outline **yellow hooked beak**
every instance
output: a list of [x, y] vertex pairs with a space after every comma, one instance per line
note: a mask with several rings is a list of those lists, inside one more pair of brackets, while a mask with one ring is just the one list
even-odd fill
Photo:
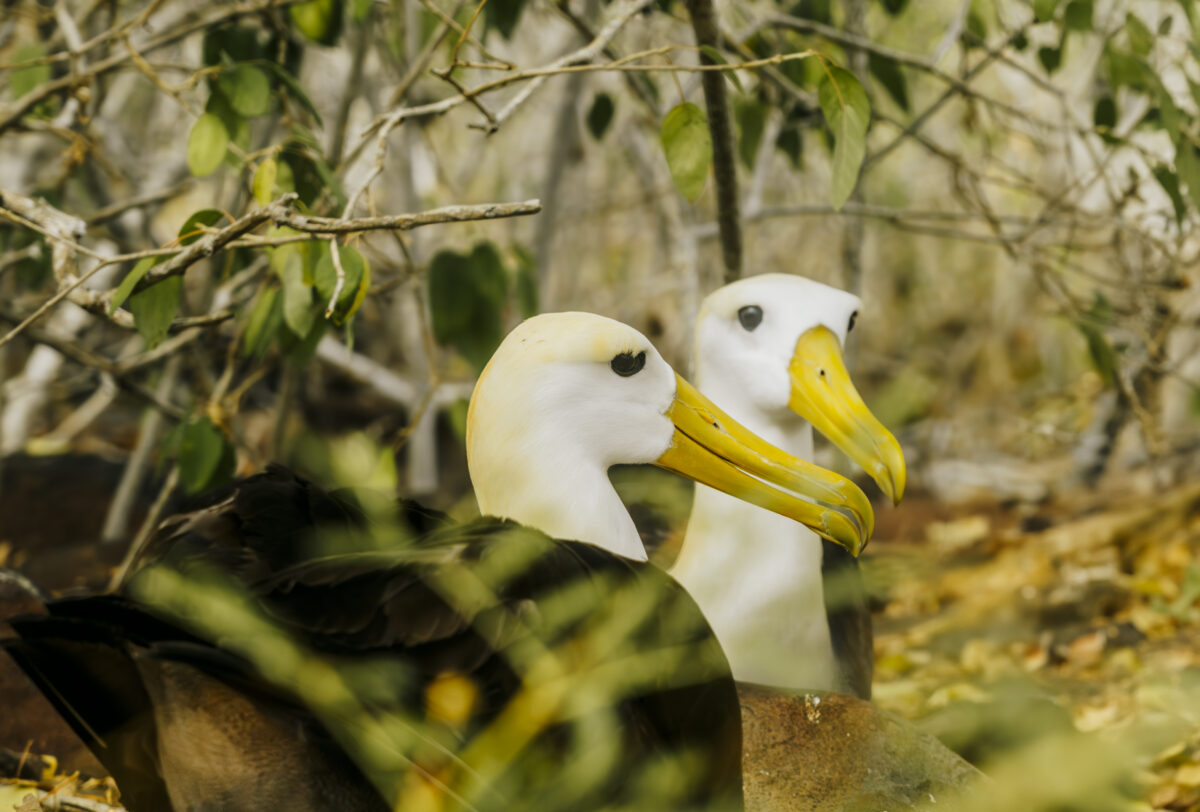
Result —
[[801, 522], [823, 537], [844, 547], [854, 555], [858, 555], [873, 531], [874, 519], [872, 508], [864, 493], [850, 480], [779, 450], [733, 420], [677, 374], [676, 398], [666, 414], [676, 427], [671, 447], [656, 461], [657, 465], [751, 503]]
[[905, 488], [906, 470], [902, 451], [894, 436], [872, 415], [855, 388], [844, 365], [841, 345], [835, 334], [823, 325], [808, 330], [798, 339], [789, 368], [791, 383], [790, 408], [809, 422], [864, 469], [894, 503], [899, 503]]

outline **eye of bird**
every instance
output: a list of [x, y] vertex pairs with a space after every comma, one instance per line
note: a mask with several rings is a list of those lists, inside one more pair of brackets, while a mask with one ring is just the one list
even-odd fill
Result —
[[761, 323], [763, 316], [763, 312], [761, 307], [757, 305], [747, 305], [742, 307], [738, 311], [738, 319], [742, 327], [748, 331], [753, 331]]
[[856, 310], [850, 316], [847, 330], [848, 334], [851, 330], [852, 331], [855, 325], [858, 314]]
[[610, 363], [612, 370], [622, 377], [628, 377], [633, 375], [640, 371], [645, 365], [646, 355], [643, 350], [635, 355], [631, 352], [624, 352], [614, 356]]

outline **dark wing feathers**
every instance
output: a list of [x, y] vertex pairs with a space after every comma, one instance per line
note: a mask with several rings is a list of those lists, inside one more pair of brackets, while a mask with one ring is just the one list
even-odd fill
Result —
[[[402, 502], [396, 517], [425, 535], [391, 550], [319, 556], [299, 542], [328, 529], [362, 531], [368, 522], [348, 494], [327, 493], [281, 467], [275, 467], [220, 491], [193, 510], [164, 524], [138, 564], [140, 572], [157, 563], [185, 570], [198, 565], [233, 577], [272, 621], [304, 647], [338, 663], [385, 662], [410, 675], [370, 700], [379, 711], [418, 707], [430, 682], [447, 670], [470, 678], [480, 698], [464, 736], [489, 724], [521, 686], [520, 665], [510, 655], [531, 642], [560, 651], [567, 661], [587, 662], [588, 634], [614, 627], [592, 668], [685, 652], [680, 667], [647, 671], [614, 706], [622, 736], [614, 780], [564, 808], [594, 808], [636, 791], [624, 778], [666, 751], [699, 753], [704, 760], [703, 779], [690, 787], [679, 808], [714, 800], [740, 806], [740, 712], [726, 659], [697, 607], [682, 587], [652, 565], [627, 560], [587, 544], [555, 541], [512, 522], [489, 518], [453, 525], [444, 515]], [[69, 625], [72, 637], [33, 621], [18, 628], [32, 652], [42, 652], [50, 664], [29, 663], [51, 692], [68, 667], [77, 669], [63, 709], [78, 721], [112, 730], [115, 717], [127, 712], [145, 720], [150, 702], [135, 673], [154, 661], [163, 674], [178, 680], [178, 665], [217, 683], [271, 709], [271, 719], [292, 716], [315, 744], [292, 760], [328, 752], [332, 739], [288, 688], [266, 685], [247, 662], [125, 598], [97, 597], [50, 602], [51, 622]], [[129, 681], [132, 694], [105, 708], [76, 688], [87, 679]], [[129, 807], [135, 811], [160, 808], [151, 803], [165, 787], [135, 772], [143, 765], [116, 764], [144, 793]], [[552, 750], [573, 739], [564, 728], [550, 728], [527, 751]], [[79, 645], [109, 649], [109, 654], [91, 663], [76, 655]], [[148, 739], [142, 734], [122, 752], [125, 759]], [[331, 768], [349, 784], [362, 778]], [[559, 599], [563, 588], [571, 590], [571, 604]], [[551, 610], [570, 605], [566, 615]]]

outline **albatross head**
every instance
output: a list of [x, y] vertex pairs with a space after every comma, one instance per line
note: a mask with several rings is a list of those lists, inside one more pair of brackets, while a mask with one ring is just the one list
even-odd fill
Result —
[[721, 395], [718, 400], [740, 414], [759, 412], [768, 420], [786, 420], [791, 412], [809, 422], [868, 472], [887, 496], [897, 503], [904, 492], [906, 472], [902, 451], [892, 434], [871, 414], [849, 378], [842, 357], [842, 345], [855, 322], [862, 302], [851, 294], [802, 277], [783, 274], [764, 274], [734, 282], [709, 295], [702, 305], [696, 328], [696, 372], [699, 385]]
[[582, 312], [539, 315], [521, 324], [506, 337], [479, 378], [469, 408], [467, 428], [468, 465], [481, 511], [525, 523], [558, 537], [588, 541], [633, 558], [646, 557], [632, 522], [607, 478], [607, 469], [617, 463], [653, 463], [794, 519], [856, 553], [869, 537], [874, 521], [868, 500], [851, 481], [779, 451], [735, 422], [678, 376], [640, 332], [613, 320]]

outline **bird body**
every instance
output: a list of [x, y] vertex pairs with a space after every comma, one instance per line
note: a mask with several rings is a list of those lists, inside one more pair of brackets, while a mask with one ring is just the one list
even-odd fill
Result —
[[[857, 551], [871, 527], [870, 505], [854, 484], [779, 452], [734, 422], [676, 375], [640, 332], [587, 314], [555, 314], [526, 321], [506, 338], [478, 382], [468, 415], [468, 460], [484, 518], [432, 532], [377, 551], [324, 556], [303, 541], [327, 532], [381, 534], [353, 505], [277, 467], [214, 495], [208, 505], [166, 522], [126, 588], [135, 600], [107, 596], [49, 603], [50, 618], [14, 619], [18, 640], [6, 647], [114, 774], [132, 810], [381, 809], [432, 798], [462, 808], [591, 809], [633, 803], [652, 808], [738, 808], [741, 800], [740, 710], [725, 656], [694, 601], [678, 583], [645, 561], [630, 519], [603, 473], [615, 462], [656, 463], [806, 522]], [[239, 585], [232, 599], [214, 602], [204, 590], [213, 571]], [[470, 699], [459, 713], [439, 710], [448, 684]], [[111, 690], [88, 693], [93, 681]]]
[[[684, 541], [671, 571], [696, 598], [725, 649], [737, 680], [789, 688], [849, 691], [869, 699], [873, 657], [869, 614], [856, 559], [836, 554], [836, 549], [811, 529], [699, 485]], [[763, 274], [727, 285], [706, 298], [696, 322], [695, 371], [698, 384], [718, 406], [770, 443], [804, 460], [813, 457], [813, 423], [868, 470], [889, 495], [897, 498], [903, 489], [903, 459], [896, 441], [867, 411], [842, 366], [841, 347], [861, 305], [857, 297], [804, 278], [785, 274]]]

